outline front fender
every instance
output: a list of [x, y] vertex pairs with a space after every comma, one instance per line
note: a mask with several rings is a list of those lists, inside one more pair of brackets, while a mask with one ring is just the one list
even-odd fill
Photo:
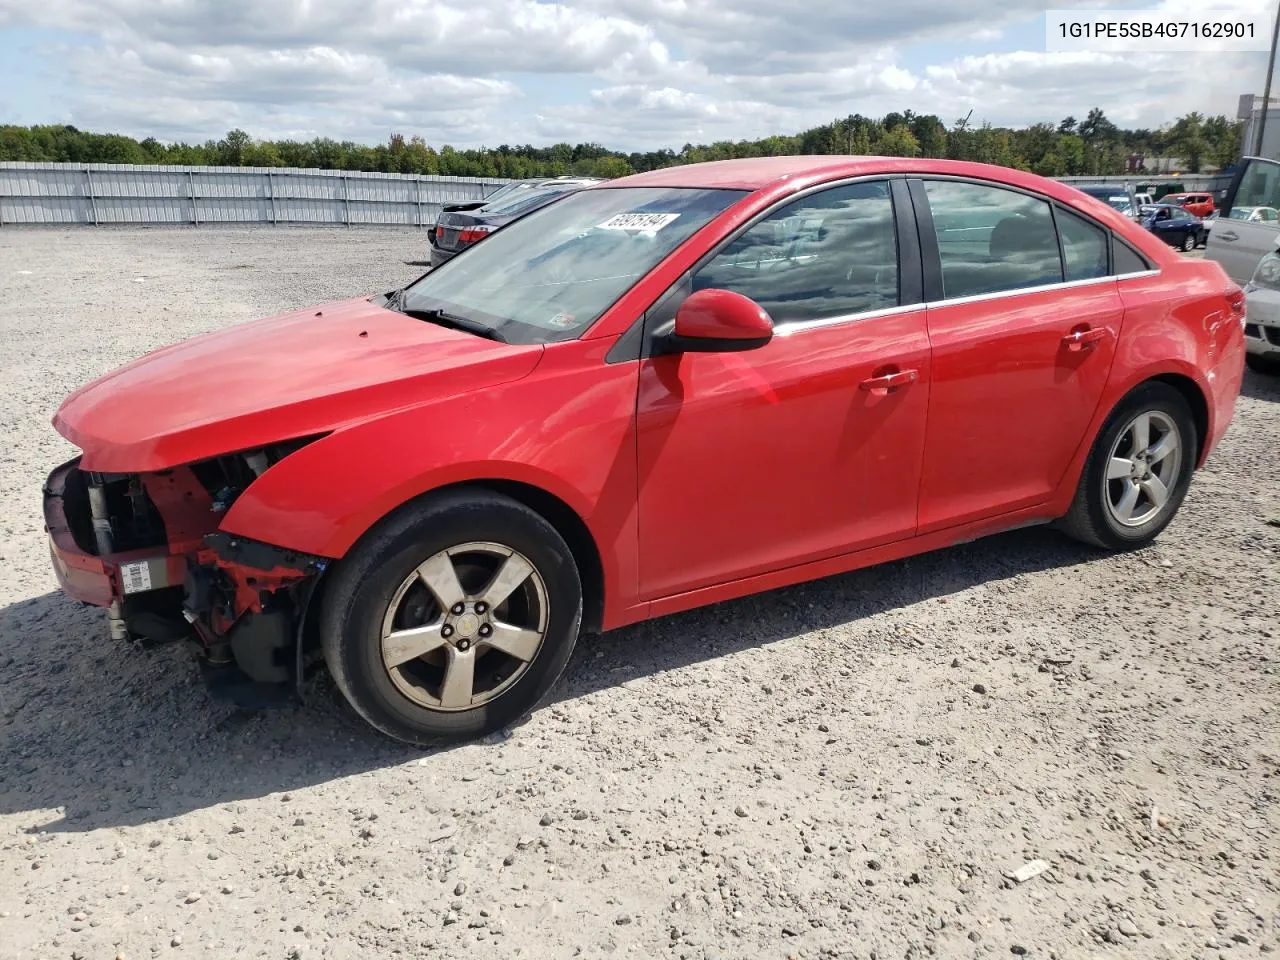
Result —
[[610, 590], [606, 606], [633, 600], [636, 581], [636, 469], [634, 423], [638, 363], [605, 364], [609, 341], [574, 341], [550, 347], [536, 371], [526, 378], [471, 394], [449, 397], [339, 429], [292, 454], [259, 477], [237, 499], [220, 525], [220, 530], [318, 556], [338, 558], [383, 517], [414, 498], [437, 488], [470, 481], [511, 481], [535, 487], [560, 499], [580, 516], [595, 541]]

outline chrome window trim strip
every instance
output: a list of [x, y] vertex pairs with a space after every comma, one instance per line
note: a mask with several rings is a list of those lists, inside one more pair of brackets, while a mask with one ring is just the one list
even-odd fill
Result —
[[1014, 296], [1058, 290], [1067, 290], [1123, 280], [1149, 277], [1159, 275], [1160, 270], [1153, 270], [1051, 284], [935, 301], [842, 315], [811, 321], [795, 320], [782, 322], [774, 328], [774, 336], [790, 336], [810, 330], [905, 313], [925, 309], [932, 309], [1002, 299]]
[[902, 314], [925, 309], [926, 304], [922, 303], [915, 303], [906, 305], [834, 316], [817, 320], [801, 320], [785, 321], [774, 327], [774, 336], [788, 336], [814, 329], [819, 329], [858, 321]]

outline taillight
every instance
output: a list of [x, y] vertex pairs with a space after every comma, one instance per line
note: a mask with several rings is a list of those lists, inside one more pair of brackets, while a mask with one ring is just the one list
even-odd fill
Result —
[[494, 228], [488, 225], [480, 225], [479, 224], [461, 228], [458, 237], [458, 242], [465, 244], [469, 244], [477, 242], [492, 232]]
[[445, 228], [441, 226], [437, 226], [435, 229], [435, 234], [437, 239], [442, 239], [445, 233]]

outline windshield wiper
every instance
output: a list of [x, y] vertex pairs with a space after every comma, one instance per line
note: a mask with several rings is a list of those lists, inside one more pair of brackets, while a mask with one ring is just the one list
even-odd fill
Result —
[[434, 323], [441, 326], [461, 330], [502, 343], [507, 343], [506, 339], [498, 333], [496, 329], [461, 316], [449, 313], [441, 309], [435, 309], [427, 310], [396, 307], [403, 313], [408, 316]]

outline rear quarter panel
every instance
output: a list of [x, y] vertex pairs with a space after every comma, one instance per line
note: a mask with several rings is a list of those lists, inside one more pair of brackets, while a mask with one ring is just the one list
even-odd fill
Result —
[[1207, 430], [1202, 442], [1201, 464], [1218, 441], [1231, 420], [1243, 370], [1244, 343], [1242, 326], [1225, 296], [1232, 283], [1217, 264], [1174, 256], [1173, 262], [1163, 266], [1159, 274], [1122, 279], [1117, 283], [1126, 312], [1103, 408], [1107, 413], [1131, 390], [1145, 380], [1164, 375], [1178, 375], [1190, 379], [1201, 392], [1207, 404]]

